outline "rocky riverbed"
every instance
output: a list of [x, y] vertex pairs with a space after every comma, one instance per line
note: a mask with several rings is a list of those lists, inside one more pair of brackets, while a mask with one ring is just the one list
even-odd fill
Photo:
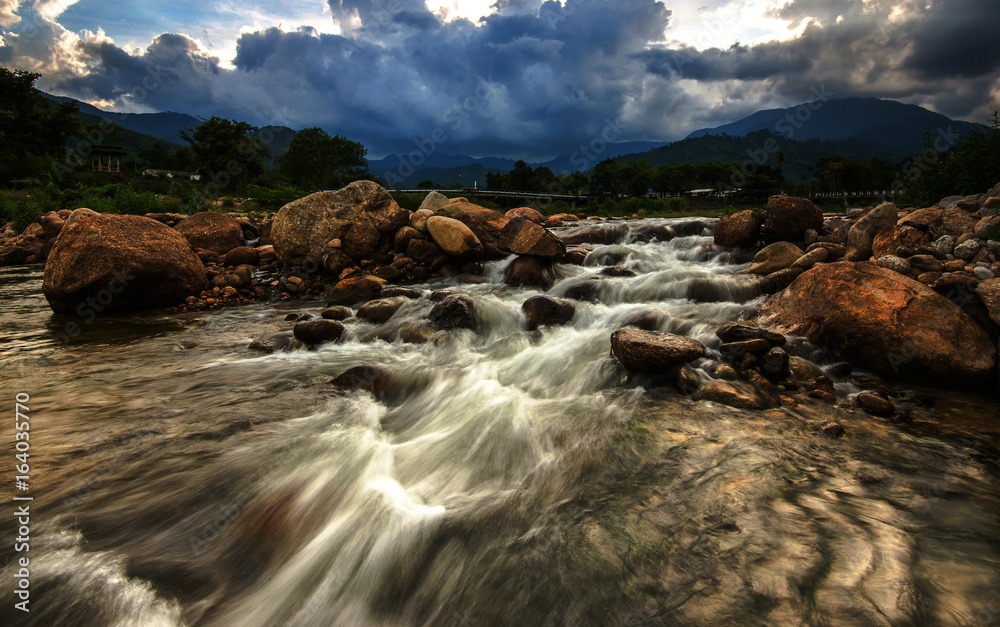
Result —
[[[609, 221], [561, 219], [548, 225], [528, 211], [508, 215], [430, 196], [437, 208], [403, 215], [371, 187], [349, 193], [372, 199], [370, 219], [344, 219], [344, 196], [311, 198], [282, 232], [282, 217], [219, 230], [229, 216], [155, 220], [68, 214], [45, 264], [0, 268], [0, 351], [13, 386], [34, 398], [33, 475], [33, 586], [50, 602], [34, 607], [27, 624], [287, 625], [610, 624], [990, 624], [1000, 584], [1000, 466], [995, 341], [975, 317], [931, 286], [868, 260], [844, 261], [850, 233], [870, 211], [826, 219], [801, 200], [775, 199], [769, 216], [794, 203], [804, 212], [802, 235], [781, 233], [781, 256], [754, 243], [718, 244], [732, 220], [750, 223], [762, 245], [774, 237], [765, 217]], [[801, 275], [769, 296], [764, 281], [791, 268]], [[138, 225], [149, 230], [149, 246], [123, 235]], [[441, 251], [428, 263], [408, 254], [431, 245]], [[868, 299], [885, 312], [863, 317], [856, 304]], [[172, 262], [204, 271], [187, 275], [162, 272]], [[214, 234], [227, 232], [223, 253], [209, 250]], [[215, 278], [239, 275], [231, 297]], [[175, 291], [167, 276], [189, 276], [190, 286]], [[135, 293], [165, 298], [152, 311]], [[144, 279], [136, 259], [154, 252]]]

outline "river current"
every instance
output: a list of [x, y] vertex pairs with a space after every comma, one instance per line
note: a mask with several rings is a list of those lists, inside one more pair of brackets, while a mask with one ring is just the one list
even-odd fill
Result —
[[[844, 400], [859, 388], [839, 380], [837, 407], [809, 403], [766, 411], [744, 411], [704, 402], [626, 375], [609, 354], [611, 332], [639, 318], [661, 330], [688, 335], [717, 350], [716, 328], [751, 315], [764, 299], [740, 272], [743, 260], [712, 246], [711, 221], [676, 219], [598, 225], [608, 234], [582, 267], [558, 265], [552, 297], [588, 292], [569, 325], [527, 332], [520, 304], [539, 290], [503, 286], [505, 260], [488, 264], [483, 285], [429, 284], [382, 326], [349, 318], [345, 342], [265, 355], [246, 349], [253, 339], [291, 328], [288, 312], [320, 314], [322, 302], [269, 303], [193, 315], [142, 314], [86, 319], [54, 316], [41, 295], [41, 267], [0, 269], [0, 352], [8, 417], [0, 429], [5, 454], [0, 555], [4, 585], [0, 622], [6, 625], [300, 625], [1000, 625], [1000, 432], [996, 398], [936, 390], [917, 391], [908, 423], [869, 417]], [[14, 396], [19, 392], [31, 397], [31, 612], [16, 611], [10, 585], [17, 570], [13, 519]], [[421, 345], [399, 340], [406, 326], [425, 321], [436, 289], [460, 290], [476, 299], [478, 328], [443, 331]], [[337, 392], [325, 382], [357, 365], [379, 365], [391, 376], [384, 392]], [[795, 340], [788, 350], [824, 366], [836, 358]], [[827, 437], [818, 426], [833, 419], [847, 430], [842, 438]], [[627, 266], [636, 276], [600, 276], [606, 265]], [[666, 226], [677, 236], [644, 242]], [[65, 338], [66, 324], [75, 320], [82, 332]]]

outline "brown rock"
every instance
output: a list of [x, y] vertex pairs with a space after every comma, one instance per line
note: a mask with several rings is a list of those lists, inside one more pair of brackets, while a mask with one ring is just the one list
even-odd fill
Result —
[[811, 245], [806, 249], [806, 253], [810, 253], [818, 248], [824, 248], [828, 253], [827, 262], [837, 261], [843, 258], [846, 253], [846, 245], [833, 242], [820, 241]]
[[480, 257], [483, 252], [483, 247], [476, 235], [468, 226], [456, 219], [440, 216], [433, 216], [428, 219], [426, 224], [428, 231], [436, 244], [447, 254], [454, 257], [467, 258]]
[[346, 306], [338, 305], [339, 306], [328, 307], [322, 311], [321, 316], [324, 319], [340, 321], [347, 319], [353, 316], [352, 310]]
[[805, 273], [791, 286], [766, 302], [757, 315], [757, 323], [785, 333], [806, 336], [834, 350], [853, 363], [883, 375], [921, 383], [975, 387], [991, 379], [996, 363], [996, 350], [986, 333], [955, 305], [932, 290], [900, 274], [869, 264], [838, 262], [817, 267]]
[[513, 287], [537, 287], [543, 290], [549, 290], [555, 283], [555, 277], [550, 260], [527, 256], [520, 256], [513, 260], [507, 268], [505, 279], [506, 284]]
[[876, 236], [882, 231], [890, 228], [895, 225], [898, 219], [898, 212], [894, 204], [886, 202], [876, 207], [856, 221], [849, 231], [845, 261], [861, 261], [869, 259], [873, 253], [873, 243]]
[[378, 298], [367, 302], [357, 310], [356, 316], [361, 319], [368, 320], [377, 324], [381, 324], [387, 322], [399, 309], [404, 304], [404, 299], [400, 298]]
[[821, 210], [809, 199], [784, 196], [773, 196], [768, 200], [764, 223], [761, 231], [765, 241], [769, 243], [781, 241], [803, 241], [805, 232], [810, 229], [820, 231], [823, 227], [823, 218]]
[[73, 312], [83, 303], [95, 313], [164, 307], [183, 302], [188, 296], [197, 295], [208, 287], [205, 268], [184, 237], [171, 228], [148, 218], [136, 216], [101, 215], [92, 212], [70, 217], [51, 251], [44, 273], [43, 291], [54, 312]]
[[722, 354], [727, 356], [739, 358], [746, 353], [764, 353], [770, 350], [771, 346], [765, 339], [757, 338], [725, 343], [721, 345], [719, 349]]
[[973, 232], [979, 217], [975, 216], [962, 209], [957, 207], [953, 207], [942, 212], [942, 222], [940, 234], [945, 235], [949, 235], [957, 239], [962, 235], [968, 232]]
[[320, 319], [318, 320], [300, 321], [294, 326], [293, 331], [295, 338], [308, 345], [312, 346], [340, 340], [344, 333], [345, 329], [341, 323], [334, 320], [326, 319]]
[[995, 278], [980, 282], [976, 288], [976, 293], [987, 309], [989, 316], [995, 323], [1000, 324], [1000, 278]]
[[256, 266], [258, 262], [258, 254], [256, 250], [252, 248], [243, 246], [239, 246], [228, 251], [225, 255], [223, 263], [227, 266], [234, 266], [245, 265]]
[[560, 259], [565, 255], [566, 247], [562, 240], [554, 235], [546, 228], [525, 217], [519, 217], [510, 220], [501, 232], [497, 245], [501, 249], [519, 255], [528, 255], [547, 258]]
[[438, 327], [444, 329], [466, 328], [475, 329], [477, 320], [475, 304], [470, 297], [460, 294], [451, 294], [444, 298], [433, 307], [429, 315], [429, 320]]
[[760, 396], [754, 388], [749, 385], [739, 382], [727, 382], [719, 380], [712, 380], [702, 384], [694, 394], [691, 400], [713, 402], [740, 409], [751, 410], [761, 410], [769, 408], [769, 404]]
[[65, 224], [65, 220], [59, 216], [56, 212], [51, 211], [40, 217], [38, 221], [42, 230], [42, 236], [46, 239], [57, 237]]
[[453, 218], [463, 223], [470, 228], [480, 242], [485, 245], [497, 246], [500, 234], [509, 221], [502, 213], [473, 204], [462, 198], [453, 199], [447, 204], [435, 210], [435, 215]]
[[611, 340], [612, 352], [621, 365], [629, 372], [638, 373], [658, 373], [695, 360], [704, 355], [706, 349], [701, 343], [694, 339], [667, 333], [634, 329], [621, 329], [612, 333]]
[[880, 417], [889, 417], [895, 413], [895, 407], [892, 402], [873, 392], [861, 392], [855, 398], [856, 404], [867, 412]]
[[410, 240], [417, 239], [426, 239], [426, 236], [415, 228], [408, 226], [406, 226], [398, 230], [394, 238], [394, 251], [405, 253], [406, 251]]
[[390, 243], [395, 233], [409, 222], [410, 213], [398, 206], [386, 190], [373, 181], [357, 181], [336, 192], [319, 192], [285, 205], [274, 218], [271, 233], [276, 254], [281, 261], [294, 264], [312, 263], [318, 265], [322, 263], [322, 254], [331, 240], [340, 239], [342, 251], [354, 261], [370, 260], [384, 240]]
[[805, 272], [805, 269], [798, 267], [791, 267], [773, 273], [764, 278], [760, 284], [761, 291], [766, 294], [774, 294], [786, 288], [794, 282], [799, 276]]
[[927, 233], [935, 239], [940, 235], [940, 231], [942, 216], [942, 211], [938, 208], [926, 208], [916, 210], [901, 218], [896, 222], [900, 226], [905, 226], [912, 227]]
[[829, 256], [829, 251], [823, 247], [819, 247], [807, 252], [793, 263], [791, 267], [806, 270], [811, 268], [818, 263], [826, 262]]
[[915, 250], [930, 244], [930, 240], [924, 232], [912, 227], [895, 225], [878, 233], [873, 241], [872, 256], [877, 259], [886, 256], [895, 256], [898, 248], [902, 246]]
[[756, 213], [750, 210], [746, 210], [734, 214], [720, 217], [715, 227], [714, 244], [725, 247], [752, 246], [757, 242], [760, 229], [760, 218]]
[[745, 272], [751, 274], [768, 275], [789, 267], [804, 255], [803, 251], [793, 244], [786, 241], [781, 241], [769, 245], [759, 251], [754, 257], [753, 263]]
[[407, 246], [406, 255], [416, 261], [425, 264], [430, 264], [443, 255], [444, 251], [432, 241], [419, 239], [411, 239]]
[[730, 323], [723, 326], [716, 331], [716, 335], [724, 342], [730, 343], [756, 339], [762, 339], [767, 341], [770, 346], [784, 346], [787, 341], [783, 335], [766, 329], [761, 328], [753, 324], [742, 322]]
[[245, 245], [244, 235], [240, 223], [233, 217], [225, 214], [210, 212], [199, 212], [178, 223], [174, 228], [188, 240], [192, 249], [204, 249], [223, 255], [234, 248]]
[[526, 218], [537, 224], [541, 225], [545, 223], [546, 217], [536, 210], [529, 207], [522, 207], [512, 209], [505, 213], [505, 217], [510, 220], [517, 218]]
[[528, 299], [521, 305], [526, 318], [528, 331], [535, 330], [541, 326], [562, 325], [568, 323], [572, 318], [575, 312], [575, 306], [570, 302], [540, 295]]
[[370, 300], [379, 297], [382, 287], [381, 282], [372, 277], [349, 277], [340, 281], [333, 286], [329, 298], [329, 305], [345, 305], [349, 306], [359, 302]]

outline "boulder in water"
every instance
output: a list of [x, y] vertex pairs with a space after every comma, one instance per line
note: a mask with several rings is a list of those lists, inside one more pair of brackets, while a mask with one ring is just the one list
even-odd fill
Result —
[[918, 383], [964, 387], [979, 387], [992, 380], [996, 369], [997, 351], [986, 332], [956, 305], [927, 287], [907, 277], [868, 263], [837, 262], [816, 267], [802, 275], [786, 290], [771, 297], [758, 312], [756, 319], [759, 324], [787, 333], [805, 336], [838, 352], [851, 362], [887, 377], [896, 377]]
[[575, 306], [569, 302], [542, 295], [538, 295], [528, 299], [521, 305], [526, 317], [528, 330], [535, 330], [541, 326], [566, 324], [571, 320], [575, 312]]
[[86, 210], [87, 214], [73, 214], [64, 226], [51, 251], [44, 272], [43, 291], [53, 311], [63, 313], [75, 312], [88, 316], [109, 312], [171, 306], [200, 293], [208, 287], [204, 266], [185, 238], [175, 230], [149, 218], [137, 216], [102, 215]]
[[330, 342], [336, 342], [343, 336], [345, 329], [341, 323], [334, 320], [324, 319], [303, 321], [297, 323], [293, 330], [295, 338], [308, 345], [312, 346]]
[[502, 213], [473, 204], [462, 198], [456, 198], [451, 200], [446, 204], [435, 208], [435, 215], [456, 219], [468, 226], [482, 244], [497, 247], [501, 232], [509, 221]]
[[560, 259], [565, 255], [566, 247], [562, 240], [557, 237], [544, 227], [524, 217], [511, 219], [501, 232], [497, 247], [518, 255], [527, 255], [547, 258]]
[[448, 329], [463, 328], [474, 329], [476, 325], [476, 318], [475, 305], [473, 299], [467, 296], [459, 294], [451, 294], [444, 298], [433, 307], [429, 315], [429, 320], [441, 329]]
[[387, 322], [399, 309], [403, 304], [404, 300], [401, 298], [379, 298], [367, 302], [359, 308], [356, 314], [358, 318], [370, 321], [379, 324]]
[[382, 289], [382, 282], [373, 277], [366, 276], [362, 277], [348, 277], [336, 283], [330, 291], [329, 306], [342, 305], [349, 306], [359, 302], [371, 300], [378, 297]]
[[528, 256], [520, 256], [513, 260], [507, 268], [505, 279], [506, 284], [513, 287], [537, 287], [543, 290], [549, 289], [556, 283], [551, 260]]
[[620, 329], [612, 334], [611, 339], [612, 352], [621, 365], [629, 372], [638, 373], [662, 373], [674, 367], [691, 362], [705, 355], [705, 348], [701, 343], [694, 339], [668, 333], [635, 329]]

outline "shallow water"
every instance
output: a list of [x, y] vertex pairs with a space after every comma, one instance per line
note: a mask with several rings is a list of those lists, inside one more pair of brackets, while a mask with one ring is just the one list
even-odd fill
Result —
[[[847, 407], [809, 406], [752, 413], [690, 400], [670, 390], [644, 391], [646, 380], [629, 380], [609, 355], [609, 334], [639, 314], [651, 316], [661, 330], [690, 335], [717, 349], [717, 326], [750, 315], [762, 300], [733, 257], [711, 247], [710, 229], [690, 219], [608, 225], [610, 243], [597, 246], [583, 267], [559, 266], [553, 297], [582, 290], [596, 302], [580, 303], [570, 325], [527, 332], [520, 304], [538, 291], [503, 287], [504, 261], [489, 265], [484, 285], [434, 284], [381, 327], [350, 318], [346, 343], [268, 355], [248, 352], [251, 340], [292, 326], [282, 320], [289, 311], [320, 313], [321, 305], [305, 303], [256, 305], [191, 316], [141, 315], [87, 321], [51, 315], [40, 292], [41, 269], [0, 269], [0, 351], [10, 402], [18, 391], [31, 395], [31, 614], [0, 606], [5, 625], [725, 625], [943, 625], [1000, 623], [1000, 471], [995, 399], [937, 392], [934, 408], [914, 407], [909, 425], [874, 419]], [[478, 329], [440, 332], [427, 344], [404, 344], [398, 334], [428, 316], [430, 289], [460, 289], [477, 299]], [[382, 365], [391, 374], [391, 389], [381, 401], [361, 390], [339, 395], [323, 383], [355, 365]], [[13, 530], [3, 525], [4, 581], [14, 575]], [[682, 237], [644, 243], [641, 228], [668, 225]], [[847, 437], [831, 440], [817, 428], [832, 419], [846, 427]], [[633, 269], [635, 277], [597, 277], [609, 262]], [[793, 349], [823, 363], [825, 355], [797, 342]], [[12, 421], [3, 421], [2, 441], [13, 442]], [[81, 334], [64, 339], [68, 321], [80, 324]]]

